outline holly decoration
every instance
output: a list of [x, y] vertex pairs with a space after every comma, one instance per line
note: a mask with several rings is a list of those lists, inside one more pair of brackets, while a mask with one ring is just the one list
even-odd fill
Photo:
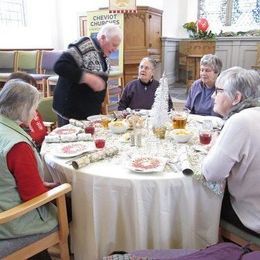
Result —
[[211, 31], [207, 31], [209, 26], [209, 24], [206, 18], [201, 18], [196, 22], [189, 22], [184, 24], [183, 26], [189, 33], [190, 38], [197, 39], [214, 39], [216, 35], [210, 30]]

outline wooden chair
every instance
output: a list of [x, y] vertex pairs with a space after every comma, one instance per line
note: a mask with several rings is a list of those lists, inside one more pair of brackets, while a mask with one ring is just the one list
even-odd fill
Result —
[[15, 65], [16, 67], [16, 51], [0, 51], [0, 84], [3, 85], [7, 80], [11, 73], [16, 70]]
[[47, 127], [48, 132], [50, 132], [55, 128], [56, 128], [57, 121], [57, 117], [56, 113], [52, 110], [53, 97], [46, 97], [42, 99], [39, 104], [38, 109], [37, 109], [41, 116], [42, 116], [44, 125]]
[[[9, 260], [26, 259], [48, 248], [58, 244], [60, 249], [60, 258], [63, 260], [69, 260], [68, 239], [68, 235], [69, 233], [65, 198], [65, 194], [71, 191], [71, 185], [66, 183], [65, 183], [46, 192], [34, 198], [15, 207], [0, 213], [0, 225], [8, 222], [25, 214], [30, 211], [43, 205], [51, 201], [56, 200], [58, 219], [59, 224], [57, 229], [52, 232], [42, 235], [39, 239], [39, 235], [32, 235], [38, 239], [35, 239], [28, 244], [20, 248], [15, 245], [15, 239], [9, 239], [7, 245], [9, 245], [8, 249], [5, 248], [5, 255], [3, 255], [2, 249], [0, 252], [0, 258], [3, 259]], [[5, 242], [7, 240], [2, 240], [1, 243]], [[18, 239], [21, 241], [21, 238]]]
[[48, 78], [56, 75], [53, 69], [55, 63], [62, 53], [62, 50], [54, 50], [50, 51], [46, 50], [42, 50], [40, 55], [39, 64], [39, 74], [31, 74], [31, 76], [33, 76], [37, 83], [41, 88], [43, 92], [44, 97], [49, 96], [50, 96], [50, 90], [47, 84], [47, 82]]
[[23, 51], [19, 51], [21, 50], [17, 51], [16, 68], [17, 71], [23, 71], [29, 73], [38, 73], [39, 71], [38, 63], [39, 61], [39, 54], [40, 54], [39, 50]]
[[58, 81], [59, 77], [58, 75], [52, 75], [54, 76], [50, 76], [47, 80], [47, 97], [49, 97], [53, 95], [53, 90], [52, 90], [56, 85]]
[[220, 225], [220, 235], [224, 238], [228, 239], [228, 240], [233, 242], [241, 246], [249, 245], [248, 247], [252, 250], [260, 250], [260, 234], [259, 237], [258, 237], [245, 231], [222, 219], [221, 218]]

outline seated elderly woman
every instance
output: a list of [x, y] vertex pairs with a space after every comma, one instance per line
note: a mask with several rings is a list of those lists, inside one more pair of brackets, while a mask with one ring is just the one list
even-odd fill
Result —
[[215, 90], [215, 82], [222, 68], [222, 62], [216, 55], [208, 54], [202, 57], [200, 63], [200, 79], [196, 80], [192, 85], [189, 91], [185, 106], [190, 110], [192, 114], [207, 115], [217, 115], [213, 110], [213, 101], [211, 97]]
[[[21, 125], [21, 126], [32, 138], [36, 145], [38, 150], [40, 150], [41, 145], [44, 139], [47, 134], [47, 129], [44, 124], [43, 121], [42, 117], [38, 111], [36, 109], [36, 112], [34, 118], [33, 118], [28, 126]], [[20, 72], [14, 72], [9, 76], [8, 80], [15, 79], [20, 79], [25, 82], [30, 84], [36, 88], [37, 88], [37, 84], [35, 79], [29, 74], [25, 73], [27, 72], [22, 72], [18, 71]]]
[[[139, 65], [138, 75], [138, 79], [132, 81], [128, 83], [124, 90], [121, 98], [119, 102], [118, 110], [122, 111], [128, 108], [133, 109], [151, 109], [154, 102], [155, 94], [156, 90], [160, 83], [152, 77], [154, 77], [154, 72], [156, 64], [155, 60], [149, 57], [144, 57], [141, 61]], [[169, 111], [172, 107], [172, 102], [170, 96], [168, 101], [169, 107]]]
[[[50, 188], [54, 187], [54, 184], [43, 182], [40, 176], [43, 172], [43, 168], [41, 160], [37, 152], [30, 136], [19, 126], [21, 123], [28, 126], [35, 115], [35, 113], [40, 97], [38, 90], [31, 85], [20, 80], [10, 80], [4, 86], [0, 93], [0, 167], [1, 171], [0, 178], [0, 212], [12, 208], [45, 192]], [[30, 235], [49, 232], [57, 226], [56, 207], [51, 203], [31, 211], [25, 215], [5, 224], [0, 225], [0, 239], [6, 239], [22, 237]]]
[[203, 163], [202, 168], [203, 174], [206, 179], [212, 181], [227, 180], [227, 187], [222, 206], [221, 217], [239, 227], [260, 237], [260, 202], [259, 204], [260, 192], [259, 186], [260, 180], [260, 155], [259, 157], [260, 141], [259, 135], [260, 129], [260, 109], [259, 105], [260, 91], [260, 78], [257, 72], [252, 70], [248, 70], [238, 67], [233, 67], [221, 73], [216, 82], [216, 88], [214, 98], [214, 111], [222, 116], [227, 120], [215, 143], [211, 148]]

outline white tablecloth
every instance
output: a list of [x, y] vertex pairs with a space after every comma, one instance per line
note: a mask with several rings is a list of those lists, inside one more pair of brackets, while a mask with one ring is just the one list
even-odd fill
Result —
[[163, 249], [170, 248], [200, 248], [217, 242], [220, 210], [222, 198], [214, 193], [191, 177], [185, 176], [181, 173], [168, 172], [140, 175], [142, 174], [133, 173], [126, 169], [108, 162], [99, 162], [92, 164], [77, 171], [52, 155], [46, 154], [45, 159], [55, 180], [68, 181], [72, 183], [72, 201], [73, 215], [72, 230], [75, 259], [99, 259], [115, 250], [122, 250], [129, 251], [138, 249], [153, 248]]
[[186, 176], [179, 172], [174, 172], [169, 169], [163, 172], [146, 174], [134, 173], [125, 167], [124, 162], [130, 158], [125, 157], [116, 159], [110, 159], [90, 164], [78, 170], [74, 170], [71, 165], [67, 164], [65, 159], [60, 159], [48, 152], [43, 156], [50, 173], [47, 179], [53, 178], [54, 181], [72, 183], [72, 203], [73, 217], [71, 233], [72, 233], [74, 255], [76, 260], [89, 260], [100, 259], [115, 250], [122, 250], [127, 251], [152, 248], [157, 249], [182, 248], [201, 248], [216, 243], [218, 239], [218, 233], [222, 196], [218, 195], [191, 176]]

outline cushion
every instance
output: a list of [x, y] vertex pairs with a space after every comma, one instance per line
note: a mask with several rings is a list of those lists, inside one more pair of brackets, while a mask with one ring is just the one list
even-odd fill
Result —
[[45, 237], [58, 230], [58, 227], [56, 227], [50, 231], [46, 233], [40, 234], [31, 235], [17, 238], [8, 239], [4, 240], [0, 240], [0, 259], [1, 259], [6, 256], [11, 254], [12, 253], [37, 241]]

